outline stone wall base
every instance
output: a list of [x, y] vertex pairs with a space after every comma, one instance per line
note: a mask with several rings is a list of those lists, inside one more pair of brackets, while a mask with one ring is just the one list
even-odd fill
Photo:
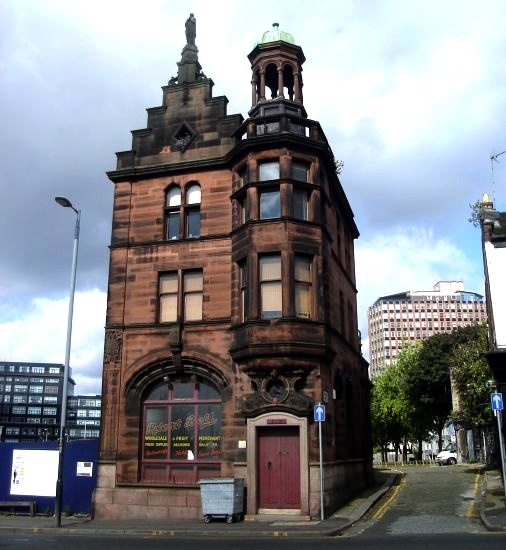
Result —
[[200, 487], [159, 487], [115, 486], [115, 465], [111, 464], [99, 465], [98, 478], [98, 484], [94, 494], [94, 518], [102, 520], [111, 520], [148, 519], [153, 520], [176, 519], [198, 519], [202, 517], [200, 491]]
[[[370, 460], [340, 461], [332, 463], [328, 463], [324, 464], [324, 495], [323, 499], [324, 505], [324, 517], [328, 517], [353, 497], [374, 483], [373, 474], [372, 459]], [[320, 490], [320, 471], [319, 464], [310, 464], [310, 514], [312, 518], [317, 518], [321, 517], [320, 506], [321, 501]]]
[[[114, 464], [100, 464], [98, 468], [98, 484], [94, 494], [94, 518], [102, 520], [111, 520], [148, 519], [152, 520], [177, 519], [202, 519], [200, 488], [187, 486], [176, 487], [116, 486], [116, 469]], [[373, 483], [372, 460], [357, 460], [324, 464], [324, 516], [328, 517], [351, 498]], [[312, 463], [310, 467], [309, 477], [310, 481], [310, 517], [320, 518], [320, 475], [319, 464]], [[245, 477], [246, 472], [244, 467], [235, 464], [235, 477]]]

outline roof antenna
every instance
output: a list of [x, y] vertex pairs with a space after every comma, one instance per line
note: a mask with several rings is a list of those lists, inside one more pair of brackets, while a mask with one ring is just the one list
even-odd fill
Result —
[[492, 203], [495, 204], [495, 181], [494, 166], [494, 162], [500, 162], [496, 159], [500, 156], [506, 153], [506, 150], [499, 153], [491, 155], [490, 158], [491, 163], [492, 179]]

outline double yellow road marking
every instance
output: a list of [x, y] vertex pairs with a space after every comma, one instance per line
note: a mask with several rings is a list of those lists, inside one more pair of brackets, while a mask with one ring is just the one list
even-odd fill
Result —
[[469, 519], [475, 516], [475, 507], [477, 498], [477, 494], [480, 486], [481, 476], [481, 472], [478, 472], [475, 476], [473, 484], [473, 497], [467, 508], [465, 516]]
[[373, 519], [376, 520], [380, 519], [385, 513], [390, 505], [397, 499], [399, 494], [405, 483], [406, 474], [402, 472], [399, 472], [401, 479], [399, 483], [393, 490], [390, 495], [382, 505], [378, 509], [373, 515]]

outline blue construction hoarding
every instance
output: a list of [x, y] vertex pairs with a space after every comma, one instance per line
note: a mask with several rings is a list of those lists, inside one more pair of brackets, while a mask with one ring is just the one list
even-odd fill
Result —
[[[13, 501], [35, 501], [37, 514], [54, 514], [58, 457], [58, 442], [22, 443], [1, 442], [0, 447], [0, 500], [4, 502]], [[92, 498], [96, 483], [96, 477], [99, 441], [95, 439], [69, 441], [64, 447], [62, 514], [92, 514]]]

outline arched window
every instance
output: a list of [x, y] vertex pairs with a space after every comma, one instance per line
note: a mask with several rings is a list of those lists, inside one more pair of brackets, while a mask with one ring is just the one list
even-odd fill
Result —
[[142, 482], [169, 484], [195, 484], [199, 479], [219, 476], [221, 453], [221, 394], [218, 388], [208, 380], [198, 379], [194, 376], [181, 376], [165, 380], [154, 385], [148, 390], [142, 402], [141, 457], [141, 478]]
[[265, 74], [265, 82], [266, 86], [270, 89], [271, 93], [271, 99], [275, 99], [279, 95], [278, 84], [278, 72], [277, 68], [275, 64], [270, 64], [266, 67]]
[[173, 185], [168, 190], [166, 196], [166, 225], [167, 239], [171, 240], [174, 239], [178, 239], [180, 235], [180, 216], [181, 194], [181, 189], [177, 186]]
[[290, 101], [294, 101], [294, 82], [293, 67], [290, 65], [285, 65], [283, 68], [283, 73], [284, 97], [287, 97]]
[[178, 239], [182, 237], [192, 238], [196, 238], [200, 236], [200, 213], [201, 191], [200, 184], [193, 182], [188, 185], [184, 194], [184, 203], [182, 203], [181, 189], [178, 185], [173, 185], [168, 188], [166, 195], [166, 203], [165, 207], [166, 217], [166, 239], [171, 240]]
[[173, 186], [169, 188], [167, 195], [167, 206], [170, 207], [180, 206], [181, 204], [181, 192], [178, 186]]
[[200, 186], [196, 183], [191, 183], [186, 190], [186, 200], [185, 231], [185, 236], [193, 238], [200, 236], [200, 214], [201, 192]]
[[189, 205], [200, 204], [201, 200], [201, 190], [199, 185], [197, 184], [192, 184], [187, 188], [186, 195], [186, 204]]

